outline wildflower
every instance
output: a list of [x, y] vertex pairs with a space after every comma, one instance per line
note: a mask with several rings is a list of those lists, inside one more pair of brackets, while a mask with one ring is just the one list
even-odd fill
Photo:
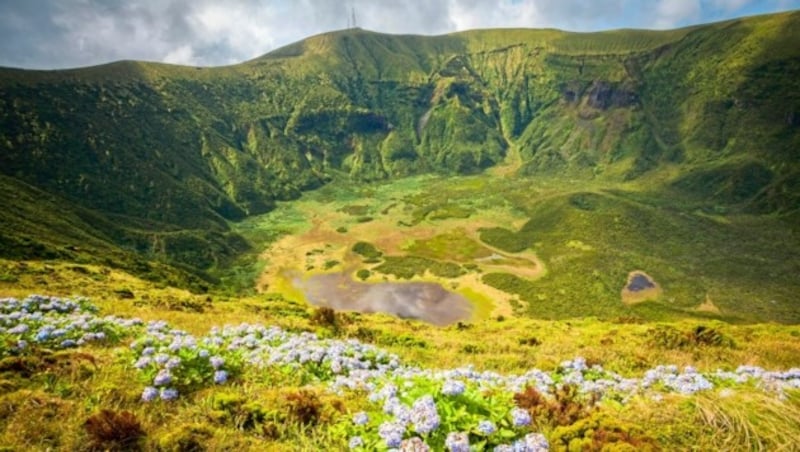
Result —
[[469, 439], [467, 433], [461, 432], [452, 432], [448, 434], [445, 443], [445, 447], [451, 452], [469, 452]]
[[417, 437], [413, 437], [402, 441], [400, 449], [401, 452], [429, 452], [430, 448], [421, 438]]
[[180, 366], [182, 360], [178, 357], [173, 357], [169, 359], [165, 365], [166, 369], [172, 370]]
[[414, 402], [411, 413], [411, 420], [414, 426], [415, 431], [423, 435], [427, 434], [436, 429], [440, 423], [440, 419], [437, 411], [435, 402], [432, 396], [426, 395]]
[[363, 446], [364, 443], [362, 438], [359, 436], [353, 436], [349, 441], [349, 448], [351, 449], [355, 449]]
[[160, 393], [160, 398], [163, 400], [168, 401], [175, 400], [178, 396], [179, 394], [177, 390], [173, 388], [162, 388], [161, 392]]
[[224, 363], [225, 362], [223, 358], [218, 356], [213, 356], [209, 359], [211, 366], [215, 369], [219, 369]]
[[142, 356], [150, 356], [154, 354], [155, 352], [155, 348], [151, 346], [148, 346], [144, 348], [141, 353]]
[[27, 324], [21, 323], [8, 330], [7, 331], [8, 334], [18, 334], [20, 335], [25, 333], [29, 330], [29, 326]]
[[539, 433], [528, 433], [524, 438], [524, 444], [528, 447], [530, 451], [535, 452], [541, 452], [549, 450], [549, 444], [547, 440], [543, 434]]
[[139, 358], [134, 365], [137, 369], [143, 369], [151, 364], [152, 360], [148, 357], [144, 356], [140, 358]]
[[482, 435], [487, 436], [491, 435], [496, 431], [496, 427], [494, 423], [488, 420], [483, 420], [478, 424], [477, 429]]
[[198, 353], [198, 356], [202, 358], [207, 358], [209, 355], [209, 351], [205, 349], [201, 349]]
[[147, 386], [143, 391], [141, 397], [142, 401], [149, 402], [156, 399], [159, 395], [159, 392], [157, 388], [151, 386]]
[[161, 370], [154, 379], [154, 386], [163, 386], [168, 384], [172, 381], [172, 377], [170, 373], [165, 370]]
[[154, 357], [154, 360], [157, 364], [162, 365], [166, 364], [169, 361], [170, 357], [169, 355], [162, 353], [160, 353]]
[[405, 428], [403, 424], [395, 422], [387, 422], [382, 423], [379, 429], [379, 435], [384, 441], [388, 448], [395, 448], [400, 446], [405, 432]]
[[364, 425], [368, 423], [369, 419], [368, 414], [362, 411], [357, 413], [353, 416], [353, 423], [356, 425]]
[[62, 341], [60, 345], [63, 348], [67, 348], [76, 347], [77, 345], [76, 341], [71, 339], [67, 339], [63, 341]]
[[228, 379], [228, 373], [224, 370], [219, 370], [214, 373], [214, 383], [217, 384], [224, 384]]
[[457, 380], [449, 380], [444, 383], [442, 389], [442, 393], [447, 396], [457, 396], [463, 394], [466, 388], [464, 382]]
[[511, 412], [512, 420], [514, 427], [521, 427], [530, 425], [532, 420], [530, 415], [528, 411], [520, 408], [514, 408]]

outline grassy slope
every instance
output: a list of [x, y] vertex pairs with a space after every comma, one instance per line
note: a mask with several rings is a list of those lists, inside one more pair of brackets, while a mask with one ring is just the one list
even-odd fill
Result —
[[[109, 248], [118, 246], [203, 272], [225, 264], [242, 248], [238, 238], [230, 235], [227, 222], [271, 209], [276, 200], [295, 198], [303, 190], [319, 187], [340, 169], [356, 180], [377, 180], [425, 172], [472, 173], [500, 163], [512, 152], [525, 175], [570, 174], [575, 178], [632, 179], [706, 200], [711, 208], [786, 213], [797, 211], [798, 87], [798, 13], [787, 13], [664, 32], [629, 30], [584, 34], [545, 30], [484, 30], [434, 37], [384, 35], [361, 30], [347, 30], [313, 37], [243, 64], [219, 68], [193, 68], [150, 63], [126, 62], [66, 71], [0, 70], [0, 167], [5, 175], [65, 199], [60, 210], [73, 214], [88, 208], [105, 220], [91, 225]], [[52, 244], [75, 245], [76, 232], [44, 227], [28, 238], [53, 251]], [[130, 245], [133, 229], [166, 246]], [[211, 251], [201, 257], [188, 249], [208, 244]], [[181, 240], [171, 239], [175, 230], [183, 230]], [[57, 216], [45, 209], [41, 216]]]
[[[0, 295], [21, 297], [35, 291], [67, 296], [77, 292], [90, 296], [103, 313], [166, 321], [195, 335], [203, 335], [214, 325], [262, 322], [296, 331], [314, 331], [324, 336], [348, 337], [366, 340], [400, 355], [405, 361], [432, 368], [449, 368], [471, 363], [478, 369], [520, 373], [533, 367], [551, 371], [562, 361], [579, 355], [624, 375], [636, 375], [658, 364], [694, 365], [701, 371], [732, 369], [743, 363], [781, 369], [800, 365], [796, 327], [770, 324], [739, 326], [713, 321], [684, 321], [655, 324], [644, 324], [593, 320], [547, 321], [522, 318], [490, 319], [465, 327], [437, 328], [426, 324], [379, 315], [340, 314], [336, 330], [310, 321], [306, 306], [271, 295], [238, 299], [200, 296], [172, 288], [160, 288], [123, 272], [92, 265], [44, 264], [40, 262], [0, 261]], [[303, 426], [290, 418], [269, 429], [261, 429], [288, 409], [286, 397], [303, 389], [323, 393], [321, 385], [310, 385], [278, 371], [244, 375], [240, 381], [186, 395], [179, 403], [142, 404], [139, 399], [143, 384], [133, 377], [134, 371], [116, 347], [97, 345], [53, 355], [41, 351], [44, 368], [29, 374], [10, 365], [13, 359], [4, 362], [0, 375], [0, 411], [0, 446], [33, 450], [76, 450], [85, 448], [88, 438], [82, 422], [100, 409], [129, 410], [142, 422], [147, 448], [179, 449], [179, 438], [190, 438], [195, 431], [195, 440], [208, 448], [247, 450], [301, 450], [345, 447], [334, 426], [364, 407], [364, 401], [354, 396], [321, 396], [323, 415], [318, 422]], [[636, 398], [624, 407], [611, 402], [599, 409], [612, 423], [632, 423], [665, 448], [748, 450], [759, 446], [769, 449], [792, 446], [796, 438], [797, 402], [795, 395], [781, 401], [754, 388], [728, 393], [723, 389], [694, 397], [670, 396], [658, 403]], [[682, 347], [654, 341], [656, 328], [671, 328], [683, 334], [701, 325], [712, 328], [735, 345]], [[265, 406], [267, 417], [249, 428], [234, 414], [222, 417], [215, 399], [245, 397], [251, 406]], [[120, 300], [118, 289], [126, 289], [132, 297]], [[544, 432], [552, 438], [555, 432], [549, 427]]]

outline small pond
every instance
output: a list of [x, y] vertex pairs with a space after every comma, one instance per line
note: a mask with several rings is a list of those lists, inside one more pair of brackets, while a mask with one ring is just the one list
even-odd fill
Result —
[[472, 313], [472, 305], [467, 299], [460, 295], [446, 290], [438, 284], [427, 282], [398, 282], [366, 283], [353, 280], [348, 273], [332, 273], [293, 278], [292, 282], [295, 287], [302, 290], [308, 302], [316, 306], [324, 306], [339, 310], [355, 311], [364, 313], [381, 312], [390, 314], [403, 318], [411, 318], [442, 326], [469, 319]]

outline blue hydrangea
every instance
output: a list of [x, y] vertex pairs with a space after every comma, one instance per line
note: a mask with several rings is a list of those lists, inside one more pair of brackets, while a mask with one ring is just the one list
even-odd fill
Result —
[[353, 423], [356, 425], [366, 425], [369, 421], [369, 417], [366, 412], [357, 412], [353, 417]]
[[402, 440], [405, 433], [405, 426], [398, 422], [393, 422], [387, 421], [380, 425], [378, 434], [384, 441], [387, 448], [396, 448], [401, 446]]
[[442, 389], [442, 393], [447, 396], [457, 396], [463, 394], [466, 388], [465, 383], [459, 380], [447, 380], [443, 385]]
[[222, 357], [218, 356], [212, 356], [209, 360], [210, 363], [214, 369], [218, 369], [222, 366], [223, 366], [225, 361]]
[[429, 452], [430, 448], [421, 438], [417, 437], [413, 437], [403, 441], [401, 445], [401, 452]]
[[159, 391], [156, 387], [149, 386], [144, 389], [142, 393], [141, 398], [143, 401], [148, 402], [152, 401], [159, 397]]
[[521, 427], [530, 425], [532, 421], [529, 411], [519, 408], [514, 408], [511, 412], [512, 422], [515, 427]]
[[364, 443], [363, 439], [359, 436], [353, 436], [349, 441], [348, 447], [351, 449], [355, 449], [363, 446], [365, 444]]
[[494, 423], [489, 420], [483, 420], [478, 423], [477, 429], [479, 433], [485, 436], [489, 436], [496, 432], [496, 427]]
[[437, 411], [436, 404], [432, 396], [426, 395], [414, 401], [410, 415], [415, 431], [421, 435], [425, 435], [439, 427], [440, 422], [440, 418]]
[[445, 445], [448, 451], [453, 452], [469, 452], [470, 446], [468, 434], [463, 432], [450, 432], [446, 438]]
[[228, 379], [228, 374], [229, 373], [224, 370], [219, 370], [214, 373], [214, 383], [217, 384], [224, 384]]
[[179, 395], [177, 389], [171, 388], [163, 388], [160, 392], [160, 398], [165, 401], [171, 401], [177, 399]]
[[155, 377], [153, 382], [155, 386], [164, 386], [168, 384], [172, 381], [172, 376], [169, 372], [165, 370], [161, 370]]

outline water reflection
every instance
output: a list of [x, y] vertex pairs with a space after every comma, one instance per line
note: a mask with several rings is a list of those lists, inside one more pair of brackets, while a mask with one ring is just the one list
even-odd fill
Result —
[[423, 282], [398, 282], [366, 283], [355, 281], [346, 273], [313, 275], [305, 278], [297, 277], [293, 278], [293, 284], [303, 291], [308, 301], [313, 305], [330, 307], [337, 310], [348, 310], [366, 313], [375, 312], [383, 312], [403, 318], [414, 318], [441, 326], [468, 319], [471, 315], [472, 309], [470, 302], [460, 295], [447, 291], [437, 283]]

